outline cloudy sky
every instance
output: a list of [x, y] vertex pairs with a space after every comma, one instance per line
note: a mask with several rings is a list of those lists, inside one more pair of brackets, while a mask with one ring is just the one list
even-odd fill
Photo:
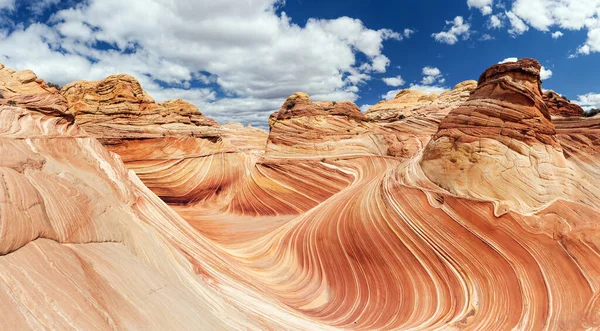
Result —
[[477, 79], [481, 72], [491, 65], [511, 58], [536, 57], [543, 65], [544, 88], [553, 89], [587, 108], [600, 107], [600, 0], [440, 0], [418, 1], [382, 0], [200, 0], [0, 0], [0, 62], [17, 70], [32, 69], [42, 78], [62, 85], [75, 80], [97, 80], [116, 73], [128, 73], [138, 78], [146, 90], [158, 101], [181, 98], [196, 104], [204, 113], [222, 123], [233, 121], [265, 127], [270, 113], [279, 108], [287, 96], [298, 91], [308, 92], [314, 100], [353, 100], [363, 109], [385, 98], [392, 98], [399, 89], [410, 88], [433, 92], [441, 92], [466, 79]]

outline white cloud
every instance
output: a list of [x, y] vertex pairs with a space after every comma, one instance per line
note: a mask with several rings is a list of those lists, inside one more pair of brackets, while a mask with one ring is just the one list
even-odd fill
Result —
[[409, 37], [417, 31], [407, 28], [403, 30], [403, 36], [406, 38], [411, 38]]
[[15, 1], [16, 0], [0, 0], [0, 10], [5, 9], [14, 9]]
[[493, 0], [467, 0], [468, 7], [470, 8], [474, 7], [480, 9], [483, 15], [489, 15], [493, 12], [492, 8], [493, 4]]
[[384, 100], [391, 100], [395, 99], [395, 98], [398, 93], [399, 92], [403, 90], [401, 89], [394, 89], [396, 90], [392, 90], [381, 96]]
[[487, 41], [495, 39], [494, 37], [488, 34], [484, 34], [478, 39], [482, 41]]
[[600, 109], [600, 93], [590, 93], [583, 95], [579, 95], [577, 100], [573, 101], [587, 111], [593, 108]]
[[509, 57], [511, 58], [507, 58], [497, 64], [500, 64], [512, 62], [517, 62], [518, 60], [518, 58], [516, 57]]
[[[408, 89], [420, 91], [428, 94], [435, 93], [440, 94], [451, 89], [443, 86], [435, 86], [429, 85], [417, 84], [411, 83]], [[403, 89], [396, 89], [392, 90], [381, 96], [382, 99], [387, 100], [393, 100], [396, 96]]]
[[421, 84], [426, 85], [430, 85], [436, 83], [436, 82], [442, 84], [446, 81], [445, 80], [442, 75], [440, 70], [438, 68], [434, 67], [424, 67], [422, 70], [423, 78], [421, 82]]
[[400, 75], [396, 77], [385, 78], [381, 79], [385, 82], [386, 85], [394, 87], [398, 87], [403, 85], [406, 83]]
[[32, 2], [29, 6], [29, 10], [35, 15], [39, 15], [43, 14], [45, 10], [52, 6], [59, 4], [61, 0], [37, 0]]
[[449, 90], [450, 89], [442, 86], [433, 86], [417, 84], [411, 84], [409, 89], [416, 90], [427, 93], [436, 93], [440, 94], [444, 92]]
[[492, 15], [489, 20], [488, 23], [488, 27], [492, 29], [497, 29], [503, 27], [503, 22], [499, 15]]
[[363, 113], [365, 112], [373, 106], [374, 105], [369, 104], [365, 104], [360, 107], [360, 108]]
[[516, 15], [512, 12], [511, 13], [510, 11], [505, 13], [508, 18], [511, 25], [511, 27], [508, 31], [512, 36], [520, 35], [529, 30], [529, 27]]
[[588, 38], [585, 44], [581, 46], [578, 50], [578, 54], [588, 55], [591, 53], [596, 52], [600, 52], [600, 22], [598, 22], [598, 27], [590, 30], [588, 32]]
[[458, 16], [452, 21], [446, 21], [446, 24], [451, 26], [448, 31], [444, 31], [437, 33], [432, 34], [432, 36], [435, 40], [439, 42], [448, 44], [453, 46], [458, 40], [461, 36], [463, 40], [467, 40], [470, 36], [470, 24], [464, 22], [463, 16]]
[[540, 77], [542, 81], [550, 79], [552, 77], [553, 73], [550, 69], [548, 69], [543, 66], [542, 67], [540, 73]]
[[[371, 78], [372, 73], [384, 73], [391, 62], [383, 53], [383, 43], [387, 40], [399, 40], [413, 33], [405, 31], [398, 33], [388, 29], [373, 30], [368, 28], [359, 20], [347, 17], [332, 19], [309, 19], [304, 26], [295, 25], [286, 14], [275, 9], [284, 2], [280, 0], [163, 1], [159, 0], [91, 0], [57, 13], [45, 24], [35, 23], [27, 27], [19, 26], [9, 34], [0, 34], [0, 62], [18, 70], [31, 69], [44, 79], [61, 84], [81, 79], [96, 80], [117, 73], [127, 73], [136, 77], [157, 101], [180, 96], [198, 105], [204, 113], [218, 120], [229, 119], [252, 123], [261, 118], [264, 124], [270, 112], [278, 109], [287, 96], [298, 91], [303, 91], [319, 98], [354, 100], [358, 98], [359, 86]], [[97, 42], [113, 45], [113, 49], [95, 49], [92, 45]], [[203, 82], [212, 84], [208, 86], [189, 88]], [[53, 4], [56, 0], [43, 0], [43, 4]]]
[[563, 36], [564, 35], [561, 31], [557, 31], [555, 32], [551, 34], [553, 35], [551, 35], [553, 39], [557, 39]]
[[[541, 31], [548, 31], [553, 27], [569, 30], [587, 30], [587, 40], [577, 49], [577, 54], [586, 55], [596, 52], [600, 52], [600, 0], [515, 0], [512, 6], [510, 19], [512, 24], [511, 34], [516, 35], [520, 34], [527, 30], [529, 26]], [[559, 38], [562, 34], [558, 35], [558, 31], [553, 34], [553, 38]], [[571, 55], [570, 58], [576, 57]]]

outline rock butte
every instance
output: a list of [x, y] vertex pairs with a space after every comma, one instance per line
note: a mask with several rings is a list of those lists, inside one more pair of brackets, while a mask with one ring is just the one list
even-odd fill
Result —
[[269, 119], [270, 133], [237, 124], [220, 125], [202, 115], [195, 106], [180, 100], [156, 103], [131, 76], [117, 75], [98, 82], [74, 82], [57, 91], [29, 71], [16, 72], [0, 66], [0, 208], [0, 302], [3, 310], [0, 329], [347, 329], [465, 329], [482, 330], [600, 329], [600, 116], [582, 118], [579, 108], [554, 92], [542, 93], [537, 60], [526, 59], [494, 66], [485, 71], [477, 83], [469, 80], [438, 96], [402, 90], [394, 100], [378, 103], [364, 115], [350, 102], [314, 102], [304, 93], [293, 94]]

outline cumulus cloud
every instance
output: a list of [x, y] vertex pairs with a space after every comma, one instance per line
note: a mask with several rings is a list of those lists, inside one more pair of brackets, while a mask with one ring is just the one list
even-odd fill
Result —
[[498, 64], [500, 64], [512, 62], [517, 62], [518, 60], [518, 58], [516, 57], [511, 57], [507, 58], [499, 62]]
[[[302, 26], [294, 23], [279, 7], [284, 3], [280, 0], [252, 0], [241, 2], [234, 0], [209, 1], [111, 0], [91, 0], [55, 13], [48, 22], [19, 25], [8, 33], [0, 33], [0, 62], [16, 69], [32, 69], [42, 78], [61, 84], [81, 79], [96, 80], [117, 73], [127, 73], [136, 77], [157, 101], [181, 97], [198, 105], [204, 113], [221, 122], [233, 120], [253, 124], [264, 123], [272, 111], [278, 109], [287, 96], [298, 91], [308, 92], [314, 99], [349, 100], [354, 101], [358, 98], [359, 86], [371, 78], [374, 73], [384, 73], [391, 62], [383, 53], [383, 45], [386, 40], [400, 40], [412, 34], [412, 30], [400, 33], [387, 29], [374, 30], [367, 27], [359, 20], [348, 17], [333, 19], [310, 19]], [[52, 4], [55, 0], [42, 0], [40, 6]], [[0, 0], [0, 7], [9, 2]], [[101, 42], [103, 47], [94, 47]]]
[[468, 0], [467, 3], [469, 8], [475, 8], [480, 9], [483, 15], [488, 15], [492, 14], [493, 10], [492, 8], [493, 2], [493, 0]]
[[403, 32], [403, 36], [406, 38], [410, 38], [416, 31], [412, 30], [413, 29], [405, 28]]
[[399, 76], [387, 78], [384, 78], [382, 79], [388, 86], [397, 87], [401, 86], [405, 84], [405, 82], [401, 76], [399, 74]]
[[551, 35], [553, 39], [557, 39], [563, 36], [564, 35], [561, 31], [557, 31], [555, 32], [551, 34], [553, 35]]
[[365, 104], [361, 106], [360, 107], [360, 108], [363, 113], [365, 112], [373, 106], [374, 105], [369, 104]]
[[15, 0], [0, 0], [0, 10], [5, 9], [13, 9], [15, 4]]
[[488, 28], [493, 29], [497, 29], [503, 27], [503, 22], [500, 15], [492, 15], [489, 20], [488, 23]]
[[600, 109], [600, 93], [590, 93], [583, 95], [579, 95], [577, 100], [573, 101], [587, 111], [593, 108]]
[[[577, 54], [586, 55], [596, 52], [600, 52], [600, 0], [515, 0], [509, 13], [509, 18], [511, 22], [511, 33], [517, 35], [522, 33], [527, 30], [530, 26], [539, 31], [550, 31], [551, 27], [556, 27], [566, 30], [587, 30], [587, 40], [577, 48]], [[553, 38], [558, 38], [562, 36], [562, 32], [558, 31], [552, 34]]]
[[421, 82], [421, 84], [426, 85], [430, 85], [436, 83], [444, 84], [445, 80], [442, 75], [440, 70], [436, 67], [424, 67], [422, 70], [423, 78]]
[[520, 35], [529, 30], [529, 28], [525, 23], [525, 22], [512, 12], [509, 11], [504, 14], [508, 17], [511, 26], [509, 30], [508, 31], [511, 35], [515, 36]]
[[384, 100], [391, 100], [395, 99], [395, 96], [403, 89], [394, 89], [396, 90], [392, 90], [381, 96]]
[[543, 66], [542, 67], [540, 73], [540, 77], [542, 81], [547, 80], [551, 78], [553, 74], [552, 70], [548, 69]]
[[417, 90], [426, 93], [436, 93], [440, 94], [451, 89], [441, 86], [434, 86], [418, 84], [411, 84], [409, 89]]
[[[421, 91], [427, 93], [442, 93], [450, 89], [442, 85], [446, 82], [440, 69], [436, 67], [427, 66], [422, 69], [423, 79], [418, 83], [410, 83], [409, 89]], [[402, 89], [396, 89], [390, 91], [380, 97], [386, 100], [393, 100], [397, 94]]]
[[460, 37], [464, 40], [469, 39], [470, 35], [470, 24], [464, 22], [463, 16], [458, 16], [452, 21], [446, 21], [446, 24], [451, 26], [447, 31], [440, 31], [442, 32], [432, 34], [432, 37], [437, 41], [441, 43], [445, 43], [449, 45], [453, 45], [457, 43]]

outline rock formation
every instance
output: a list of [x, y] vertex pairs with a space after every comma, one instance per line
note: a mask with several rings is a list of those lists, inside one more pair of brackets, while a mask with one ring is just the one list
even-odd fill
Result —
[[0, 68], [0, 148], [8, 158], [0, 158], [0, 300], [3, 311], [0, 329], [275, 329], [298, 330], [337, 329], [363, 330], [448, 329], [499, 330], [577, 330], [600, 328], [600, 170], [600, 117], [554, 116], [554, 110], [571, 107], [543, 98], [539, 78], [540, 64], [527, 59], [490, 67], [477, 82], [460, 83], [454, 90], [426, 100], [418, 93], [404, 91], [398, 100], [364, 115], [350, 102], [314, 102], [304, 93], [293, 94], [270, 119], [270, 137], [238, 124], [216, 125], [182, 102], [156, 104], [132, 79], [124, 78], [107, 91], [100, 83], [73, 83], [58, 93], [30, 74]]
[[365, 115], [370, 119], [381, 121], [391, 121], [417, 115], [422, 115], [431, 116], [432, 110], [436, 110], [445, 116], [451, 109], [466, 101], [469, 97], [471, 92], [477, 87], [477, 82], [470, 80], [457, 84], [452, 90], [444, 92], [439, 95], [435, 93], [428, 94], [417, 90], [406, 89], [399, 92], [393, 100], [388, 100], [379, 102], [368, 110]]
[[599, 196], [593, 192], [593, 179], [566, 160], [547, 106], [542, 96], [540, 77], [541, 66], [536, 60], [524, 59], [517, 62], [495, 65], [481, 75], [477, 88], [466, 102], [449, 113], [441, 123], [438, 131], [424, 151], [421, 165], [427, 177], [445, 189], [460, 196], [495, 201], [497, 214], [515, 210], [525, 213], [537, 211], [559, 198], [570, 196], [577, 201], [595, 204]]
[[213, 203], [225, 203], [230, 197], [229, 187], [236, 184], [264, 151], [267, 135], [263, 130], [234, 124], [221, 126], [215, 121], [206, 117], [193, 105], [182, 100], [173, 100], [157, 103], [146, 93], [136, 79], [127, 75], [113, 75], [101, 81], [79, 81], [64, 86], [60, 91], [68, 103], [68, 109], [75, 117], [79, 125], [99, 140], [110, 150], [118, 154], [129, 169], [133, 170], [148, 187], [168, 203], [189, 204], [207, 200]]
[[548, 108], [549, 112], [553, 116], [560, 116], [564, 117], [579, 116], [584, 116], [584, 110], [578, 105], [571, 103], [570, 101], [554, 91], [548, 90], [543, 93], [543, 98]]

